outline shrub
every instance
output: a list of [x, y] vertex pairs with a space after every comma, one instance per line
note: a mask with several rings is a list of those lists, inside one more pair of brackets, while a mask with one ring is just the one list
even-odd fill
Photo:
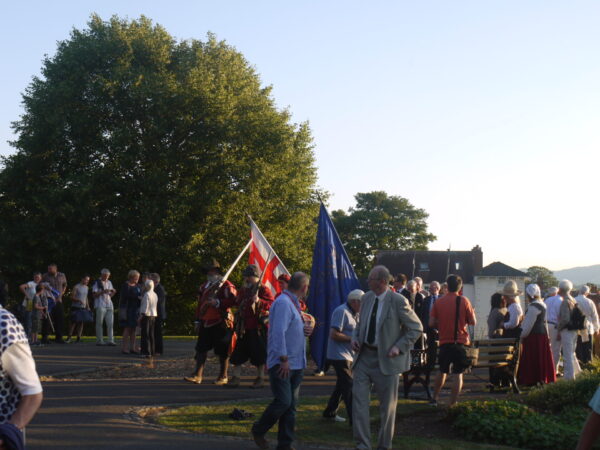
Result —
[[540, 388], [533, 389], [521, 399], [524, 403], [540, 411], [546, 412], [559, 413], [567, 406], [582, 407], [586, 406], [600, 384], [600, 372], [593, 372], [585, 371], [580, 374], [576, 380], [560, 380], [555, 383], [544, 386]]
[[573, 448], [577, 442], [578, 436], [585, 418], [586, 411], [582, 408], [569, 409], [567, 414], [561, 415], [560, 421], [551, 415], [541, 414], [526, 405], [513, 401], [496, 400], [492, 401], [469, 401], [461, 403], [451, 408], [449, 415], [453, 422], [453, 427], [464, 437], [471, 440], [535, 449]]

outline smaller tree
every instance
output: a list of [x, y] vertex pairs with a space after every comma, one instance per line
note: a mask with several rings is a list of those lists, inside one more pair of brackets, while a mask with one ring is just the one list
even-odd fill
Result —
[[539, 285], [542, 291], [549, 289], [550, 287], [557, 286], [559, 282], [551, 270], [541, 266], [532, 266], [527, 269], [527, 274], [529, 278], [531, 283], [535, 283]]
[[358, 275], [365, 276], [371, 266], [374, 255], [379, 250], [426, 250], [428, 244], [436, 239], [434, 235], [428, 232], [426, 220], [429, 215], [422, 209], [416, 208], [405, 198], [398, 196], [391, 196], [381, 190], [367, 193], [358, 193], [355, 197], [357, 203], [355, 207], [349, 209], [348, 213], [342, 210], [333, 211], [332, 215], [335, 226]]

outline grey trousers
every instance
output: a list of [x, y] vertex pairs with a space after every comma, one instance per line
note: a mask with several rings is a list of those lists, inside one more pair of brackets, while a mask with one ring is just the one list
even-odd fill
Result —
[[370, 422], [369, 411], [371, 384], [373, 384], [380, 403], [379, 409], [380, 415], [380, 425], [377, 449], [391, 449], [394, 432], [396, 411], [398, 395], [399, 374], [385, 375], [380, 371], [377, 352], [363, 347], [360, 352], [360, 356], [353, 370], [353, 405], [352, 409], [353, 425], [353, 432], [356, 443], [356, 449], [371, 449]]

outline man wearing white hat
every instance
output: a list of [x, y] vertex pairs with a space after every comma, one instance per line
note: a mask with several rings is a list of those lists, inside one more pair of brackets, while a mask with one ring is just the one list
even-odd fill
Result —
[[504, 338], [518, 338], [520, 334], [521, 330], [520, 326], [524, 316], [519, 300], [519, 295], [523, 293], [518, 290], [517, 284], [514, 280], [510, 280], [505, 283], [502, 291], [499, 292], [505, 299], [508, 306], [509, 320], [504, 323]]
[[558, 370], [562, 347], [562, 342], [560, 338], [560, 334], [557, 327], [559, 319], [560, 308], [563, 298], [559, 293], [559, 288], [555, 287], [549, 288], [549, 297], [546, 298], [544, 302], [547, 308], [547, 317], [546, 315], [550, 342], [555, 367], [555, 371], [558, 376]]
[[353, 383], [351, 367], [355, 352], [351, 348], [352, 335], [356, 326], [362, 298], [364, 292], [358, 288], [348, 293], [347, 302], [334, 309], [331, 319], [331, 326], [327, 350], [328, 363], [334, 368], [337, 378], [336, 385], [323, 414], [324, 418], [331, 418], [337, 421], [346, 421], [341, 417], [337, 416], [337, 412], [341, 399], [345, 404], [347, 414], [352, 424], [352, 387]]

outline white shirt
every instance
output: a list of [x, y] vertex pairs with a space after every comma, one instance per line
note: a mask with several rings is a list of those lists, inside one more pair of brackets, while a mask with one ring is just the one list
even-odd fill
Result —
[[504, 323], [504, 329], [513, 329], [519, 326], [519, 320], [523, 315], [522, 309], [518, 300], [515, 301], [515, 302], [508, 306], [509, 317], [509, 321]]
[[[94, 307], [97, 308], [101, 307], [111, 309], [113, 308], [113, 304], [110, 295], [103, 293], [96, 297], [94, 303]], [[101, 280], [94, 281], [92, 292], [97, 293], [101, 292], [104, 290], [112, 290], [113, 286], [110, 280], [104, 281]], [[103, 286], [101, 288], [99, 285], [100, 283]], [[101, 282], [97, 284], [97, 281]]]
[[157, 315], [157, 308], [158, 298], [155, 292], [152, 290], [144, 293], [142, 297], [140, 308], [140, 314], [145, 316], [156, 317]]
[[28, 299], [30, 302], [35, 297], [37, 284], [33, 281], [30, 281], [26, 283], [27, 287], [25, 290], [25, 298], [23, 301], [22, 306], [27, 306]]
[[[386, 288], [386, 291], [375, 298], [379, 299], [378, 301], [378, 307], [376, 315], [376, 327], [374, 342], [368, 345], [378, 346], [378, 333], [379, 325], [381, 318], [382, 311], [385, 304], [386, 299], [388, 291]], [[369, 330], [370, 320], [372, 309], [375, 305], [374, 300], [368, 314], [364, 316], [367, 321], [367, 328], [365, 336], [365, 339], [367, 339]]]
[[29, 345], [25, 342], [17, 342], [10, 346], [3, 352], [1, 358], [2, 369], [5, 370], [21, 395], [34, 395], [42, 392], [42, 387], [37, 373], [35, 363]]
[[[528, 307], [522, 325], [522, 329], [520, 337], [522, 339], [528, 336], [536, 321], [538, 316], [542, 311], [538, 308], [534, 307]], [[536, 303], [546, 309], [546, 305], [540, 300], [535, 300], [530, 304]]]
[[556, 295], [548, 298], [544, 301], [547, 308], [547, 318], [546, 316], [547, 321], [550, 325], [554, 325], [558, 324], [559, 320], [560, 307], [563, 300], [560, 295]]
[[594, 334], [600, 330], [600, 324], [597, 309], [593, 301], [590, 299], [582, 295], [580, 295], [575, 298], [576, 302], [581, 311], [586, 317], [586, 323], [588, 334]]

